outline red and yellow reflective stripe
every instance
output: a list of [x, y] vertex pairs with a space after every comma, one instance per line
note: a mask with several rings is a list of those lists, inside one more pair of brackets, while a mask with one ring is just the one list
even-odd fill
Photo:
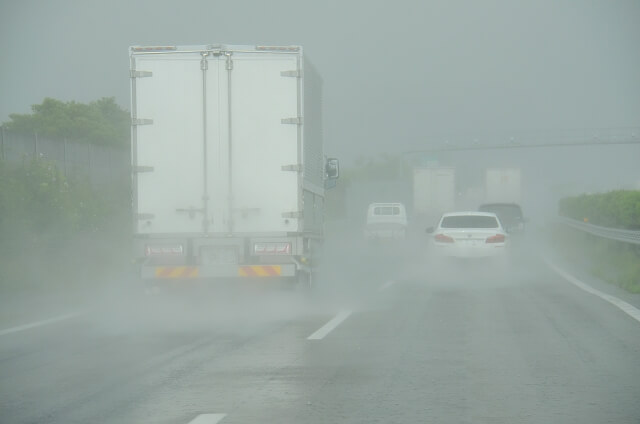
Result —
[[183, 266], [176, 267], [156, 267], [155, 272], [155, 278], [197, 278], [199, 274], [199, 270], [197, 267]]
[[251, 266], [242, 266], [238, 268], [238, 276], [245, 277], [267, 277], [280, 276], [282, 272], [281, 271], [281, 266], [277, 265], [253, 265]]

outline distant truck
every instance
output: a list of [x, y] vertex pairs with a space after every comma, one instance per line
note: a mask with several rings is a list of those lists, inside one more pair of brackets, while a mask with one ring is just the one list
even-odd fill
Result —
[[422, 168], [418, 167], [413, 169], [413, 215], [421, 225], [435, 222], [443, 213], [455, 210], [456, 191], [455, 169], [450, 167], [428, 167]]
[[290, 281], [311, 284], [316, 255], [323, 239], [325, 184], [329, 185], [339, 174], [338, 161], [324, 157], [321, 115], [321, 80], [298, 46], [261, 46], [196, 45], [192, 46], [130, 46], [133, 211], [134, 215], [134, 250], [141, 277], [152, 281], [195, 278], [283, 277]]
[[485, 173], [485, 190], [484, 203], [521, 203], [521, 172], [519, 168], [488, 168]]

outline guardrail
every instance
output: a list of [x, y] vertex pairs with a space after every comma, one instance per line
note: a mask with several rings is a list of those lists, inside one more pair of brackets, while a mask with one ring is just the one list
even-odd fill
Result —
[[623, 242], [640, 245], [640, 231], [624, 230], [605, 227], [595, 225], [572, 219], [565, 217], [559, 217], [561, 222], [567, 225], [577, 229], [600, 237]]

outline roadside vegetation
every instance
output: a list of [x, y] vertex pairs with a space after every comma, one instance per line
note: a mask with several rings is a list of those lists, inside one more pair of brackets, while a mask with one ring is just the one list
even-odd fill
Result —
[[[41, 289], [89, 285], [108, 270], [125, 267], [129, 246], [130, 214], [129, 175], [123, 175], [110, 183], [96, 188], [84, 178], [66, 178], [56, 164], [43, 158], [24, 158], [20, 161], [0, 161], [0, 289]], [[104, 99], [85, 105], [73, 102], [65, 103], [46, 98], [42, 105], [35, 105], [33, 115], [11, 115], [12, 121], [4, 125], [13, 131], [37, 132], [53, 137], [64, 137], [79, 142], [126, 147], [128, 140], [121, 139], [122, 116], [128, 114], [113, 103], [113, 99]]]
[[565, 198], [560, 201], [559, 209], [560, 215], [597, 225], [606, 227], [633, 230], [640, 230], [640, 191], [634, 190], [621, 190], [604, 193], [594, 194], [585, 194], [578, 196]]
[[[552, 232], [552, 239], [559, 251], [563, 252], [565, 258], [584, 267], [594, 275], [604, 280], [617, 285], [633, 293], [640, 293], [640, 246], [636, 245], [602, 238], [559, 224]], [[560, 203], [560, 214], [567, 217], [606, 227], [634, 230], [640, 230], [640, 191], [614, 191], [606, 193], [577, 196], [563, 199]]]
[[42, 136], [61, 139], [65, 138], [70, 140], [99, 145], [105, 145], [124, 148], [128, 148], [130, 137], [130, 120], [129, 113], [118, 106], [113, 97], [106, 97], [87, 104], [72, 102], [64, 102], [50, 98], [45, 98], [42, 103], [32, 106], [32, 114], [10, 114], [10, 121], [4, 124], [6, 129], [16, 133], [31, 134], [36, 133]]

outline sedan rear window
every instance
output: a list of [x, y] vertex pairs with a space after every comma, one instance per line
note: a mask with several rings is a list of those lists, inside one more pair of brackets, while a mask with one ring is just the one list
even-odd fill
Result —
[[497, 219], [491, 216], [480, 216], [471, 215], [467, 216], [452, 216], [444, 217], [441, 224], [441, 228], [498, 228], [499, 226]]

